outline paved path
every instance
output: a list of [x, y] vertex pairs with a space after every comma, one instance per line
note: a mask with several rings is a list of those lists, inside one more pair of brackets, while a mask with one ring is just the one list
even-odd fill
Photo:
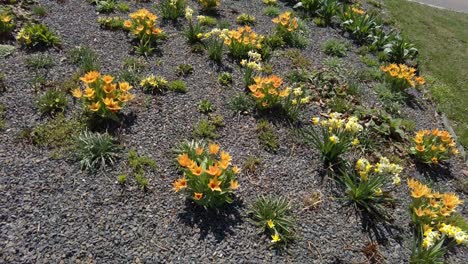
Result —
[[411, 1], [418, 2], [434, 6], [461, 12], [468, 13], [468, 0], [409, 0]]

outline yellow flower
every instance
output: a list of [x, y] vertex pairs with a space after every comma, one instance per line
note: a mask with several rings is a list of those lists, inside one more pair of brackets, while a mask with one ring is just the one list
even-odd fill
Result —
[[273, 243], [277, 243], [277, 242], [281, 241], [281, 239], [278, 233], [276, 231], [275, 234], [271, 236], [272, 238], [271, 242]]
[[100, 73], [96, 71], [91, 71], [87, 73], [82, 77], [79, 79], [87, 84], [95, 82], [99, 77], [100, 75]]
[[88, 87], [84, 90], [84, 94], [83, 96], [87, 98], [93, 98], [95, 94], [95, 91], [92, 89]]
[[203, 148], [199, 147], [197, 148], [196, 149], [196, 153], [197, 155], [201, 155], [203, 152]]
[[109, 93], [113, 92], [116, 88], [116, 84], [110, 84], [110, 83], [108, 84], [106, 83], [103, 88], [103, 89], [105, 93]]
[[123, 94], [119, 96], [119, 101], [123, 102], [127, 102], [132, 100], [133, 98], [134, 100], [135, 95], [128, 93], [124, 94]]
[[120, 83], [119, 84], [119, 89], [124, 92], [128, 92], [131, 88], [132, 90], [132, 86], [127, 82], [122, 82]]
[[187, 181], [185, 177], [182, 178], [177, 180], [173, 183], [173, 189], [177, 192], [187, 187]]
[[266, 223], [269, 228], [271, 229], [275, 227], [275, 225], [273, 221], [274, 220], [269, 219]]
[[235, 174], [239, 174], [241, 170], [239, 167], [235, 166], [232, 168], [233, 173]]
[[320, 119], [321, 118], [315, 117], [313, 117], [312, 120], [313, 124], [316, 125], [319, 123]]
[[216, 177], [220, 175], [221, 175], [222, 171], [218, 168], [220, 167], [214, 166], [209, 166], [209, 168], [206, 172], [210, 175]]
[[194, 195], [194, 200], [198, 200], [202, 199], [203, 195], [203, 193], [199, 193], [195, 192]]
[[192, 173], [193, 174], [197, 176], [200, 176], [203, 172], [203, 168], [200, 166], [194, 165], [196, 166], [191, 167], [190, 170]]
[[335, 135], [333, 135], [329, 137], [330, 142], [333, 142], [331, 143], [336, 144], [340, 142], [339, 138]]
[[214, 143], [213, 143], [209, 145], [208, 148], [209, 152], [214, 155], [216, 155], [218, 152], [220, 148], [219, 145], [218, 145]]
[[235, 190], [239, 188], [239, 185], [237, 181], [235, 180], [231, 180], [230, 184], [230, 188], [233, 190]]
[[113, 83], [112, 82], [114, 78], [113, 77], [109, 75], [106, 75], [102, 77], [102, 80], [107, 84]]
[[94, 112], [97, 112], [100, 108], [100, 104], [101, 103], [97, 102], [93, 104], [91, 104], [89, 105], [89, 109]]
[[124, 27], [128, 28], [132, 27], [132, 22], [129, 20], [125, 20], [123, 26], [124, 24]]
[[187, 154], [183, 153], [185, 154], [180, 154], [178, 157], [178, 161], [179, 165], [183, 167], [187, 167], [191, 164], [192, 160], [189, 158], [188, 154]]
[[231, 158], [230, 154], [224, 151], [221, 151], [220, 156], [222, 162], [228, 162], [228, 164], [231, 160]]
[[2, 22], [7, 23], [9, 23], [11, 21], [11, 17], [7, 15], [6, 15], [2, 18]]
[[104, 97], [103, 102], [110, 111], [115, 112], [119, 111], [121, 108], [121, 107], [116, 100], [115, 102], [112, 98], [105, 98]]
[[75, 88], [77, 89], [72, 90], [72, 95], [77, 98], [81, 98], [83, 95], [82, 90], [79, 88]]
[[359, 144], [360, 142], [358, 138], [356, 138], [352, 141], [352, 145], [355, 146]]
[[383, 190], [382, 192], [381, 188], [377, 188], [375, 191], [375, 195], [377, 196], [381, 196], [383, 194]]
[[209, 188], [214, 192], [214, 191], [218, 191], [220, 192], [222, 191], [220, 187], [221, 181], [219, 181], [216, 177], [211, 179], [210, 180], [210, 181], [208, 185]]

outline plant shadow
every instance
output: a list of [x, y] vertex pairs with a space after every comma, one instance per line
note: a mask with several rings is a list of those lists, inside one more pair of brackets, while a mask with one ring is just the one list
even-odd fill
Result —
[[223, 241], [227, 234], [235, 234], [231, 227], [244, 223], [238, 208], [243, 207], [243, 203], [236, 199], [234, 203], [223, 206], [222, 208], [209, 210], [197, 205], [189, 199], [186, 199], [184, 212], [178, 214], [180, 221], [186, 225], [199, 228], [200, 232], [199, 240], [204, 240], [210, 233], [213, 235], [217, 242]]
[[436, 182], [440, 181], [444, 181], [454, 179], [454, 175], [453, 175], [451, 170], [450, 169], [450, 164], [440, 164], [436, 166], [432, 166], [418, 161], [416, 159], [415, 164], [416, 168], [418, 172], [419, 172], [426, 178]]
[[361, 226], [362, 230], [368, 234], [370, 240], [382, 245], [387, 245], [389, 241], [387, 237], [391, 237], [400, 243], [403, 243], [403, 239], [400, 234], [405, 230], [397, 225], [393, 224], [393, 219], [384, 220], [376, 217], [363, 210], [359, 210], [358, 208], [355, 208], [356, 215], [361, 219]]
[[98, 116], [92, 115], [86, 118], [87, 127], [93, 132], [98, 132], [103, 133], [107, 132], [114, 136], [118, 135], [122, 130], [131, 131], [131, 127], [136, 123], [137, 117], [135, 113], [132, 112], [127, 114], [119, 114], [120, 121], [117, 121], [109, 119], [104, 119]]

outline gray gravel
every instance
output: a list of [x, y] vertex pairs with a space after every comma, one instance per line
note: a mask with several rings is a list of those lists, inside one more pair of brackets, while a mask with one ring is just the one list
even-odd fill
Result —
[[[225, 68], [233, 70], [234, 84], [230, 89], [217, 84], [219, 68], [208, 61], [206, 55], [193, 54], [180, 32], [168, 23], [163, 27], [169, 34], [169, 39], [162, 46], [162, 56], [150, 57], [146, 74], [162, 75], [171, 80], [177, 79], [173, 71], [179, 63], [190, 63], [194, 68], [194, 73], [184, 78], [188, 85], [188, 94], [145, 95], [136, 90], [138, 96], [147, 98], [147, 107], [135, 103], [129, 110], [137, 115], [135, 124], [123, 131], [122, 141], [127, 149], [134, 148], [141, 154], [150, 155], [158, 163], [158, 171], [149, 175], [149, 190], [145, 193], [130, 185], [123, 187], [116, 184], [116, 178], [122, 165], [93, 175], [80, 171], [79, 164], [61, 159], [51, 159], [52, 151], [27, 144], [20, 144], [14, 140], [22, 128], [36, 125], [45, 121], [38, 115], [33, 99], [37, 96], [28, 84], [32, 77], [23, 63], [29, 53], [21, 50], [0, 63], [0, 70], [6, 74], [7, 91], [0, 96], [0, 102], [6, 106], [7, 129], [0, 133], [0, 263], [271, 263], [367, 263], [360, 249], [376, 237], [375, 233], [363, 231], [361, 220], [338, 200], [332, 186], [322, 184], [322, 166], [317, 152], [293, 139], [287, 124], [275, 123], [281, 146], [277, 154], [267, 153], [259, 144], [256, 133], [256, 118], [249, 115], [234, 116], [227, 106], [228, 98], [243, 90], [240, 71], [231, 61], [224, 61]], [[241, 173], [236, 202], [217, 214], [196, 209], [182, 197], [171, 190], [171, 182], [178, 177], [171, 155], [171, 148], [185, 138], [191, 138], [191, 126], [204, 116], [196, 110], [196, 103], [207, 97], [214, 103], [217, 112], [225, 117], [226, 126], [219, 131], [221, 137], [216, 141], [232, 155], [234, 164], [241, 165], [250, 154], [263, 159], [260, 170], [254, 174]], [[44, 51], [54, 57], [56, 64], [49, 74], [49, 78], [59, 80], [70, 77], [75, 69], [64, 58], [67, 51], [77, 45], [90, 45], [101, 57], [103, 72], [113, 73], [133, 50], [129, 39], [123, 32], [100, 30], [94, 8], [85, 1], [43, 1], [49, 13], [43, 20], [62, 37], [64, 49]], [[248, 221], [246, 210], [259, 194], [275, 194], [287, 197], [292, 201], [294, 214], [298, 224], [298, 241], [291, 246], [287, 254], [268, 249], [269, 238], [264, 235], [257, 235], [255, 227]], [[380, 241], [380, 250], [388, 263], [406, 263], [411, 252], [407, 188], [403, 185], [395, 195], [402, 199], [394, 210], [395, 221], [392, 227], [379, 226], [385, 241]], [[233, 10], [253, 14], [259, 22], [253, 29], [264, 34], [271, 30], [270, 18], [263, 16], [261, 1], [233, 1], [225, 0], [220, 15], [234, 25], [237, 14]], [[317, 68], [326, 57], [320, 50], [322, 43], [331, 37], [343, 39], [339, 30], [330, 28], [319, 28], [309, 23], [310, 45], [302, 52]], [[405, 113], [416, 121], [418, 128], [442, 127], [433, 104], [420, 99], [425, 109], [404, 108]], [[434, 183], [440, 187], [452, 192], [464, 166], [457, 159], [449, 167], [452, 178]], [[305, 209], [304, 199], [316, 191], [323, 193], [323, 202], [315, 209]], [[289, 62], [276, 55], [271, 61], [275, 72], [282, 74], [290, 69]], [[450, 253], [450, 263], [465, 263], [468, 251], [460, 248]], [[378, 106], [375, 95], [370, 88], [364, 86], [365, 107]], [[350, 53], [346, 59], [346, 66], [363, 67], [355, 53]], [[323, 110], [312, 104], [303, 117], [303, 122]], [[404, 176], [423, 177], [413, 164], [405, 169]], [[151, 4], [135, 4], [131, 1], [132, 10], [143, 6], [150, 8]], [[67, 115], [77, 113], [76, 107], [71, 106]], [[192, 7], [196, 7], [195, 1], [188, 1]]]

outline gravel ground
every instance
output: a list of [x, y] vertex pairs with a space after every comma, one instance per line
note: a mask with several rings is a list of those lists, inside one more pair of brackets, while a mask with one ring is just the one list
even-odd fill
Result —
[[[283, 123], [274, 123], [281, 143], [277, 154], [270, 154], [260, 146], [255, 132], [257, 121], [254, 115], [235, 116], [227, 107], [228, 98], [243, 90], [239, 69], [231, 61], [225, 60], [222, 67], [211, 64], [205, 55], [191, 53], [180, 31], [170, 24], [164, 24], [163, 28], [170, 37], [161, 47], [162, 55], [150, 57], [146, 74], [162, 75], [171, 80], [177, 79], [173, 70], [181, 63], [192, 64], [195, 73], [184, 78], [188, 85], [188, 94], [145, 95], [136, 90], [138, 96], [147, 98], [146, 107], [136, 104], [130, 107], [136, 118], [134, 124], [123, 130], [121, 137], [126, 149], [134, 148], [157, 161], [158, 169], [149, 176], [149, 191], [143, 192], [131, 185], [123, 187], [115, 183], [121, 165], [93, 175], [80, 171], [78, 163], [50, 157], [54, 151], [15, 141], [16, 136], [24, 127], [32, 127], [46, 120], [37, 114], [34, 98], [38, 95], [29, 85], [32, 77], [23, 63], [30, 53], [20, 50], [0, 63], [0, 70], [5, 73], [8, 90], [0, 96], [0, 102], [6, 106], [6, 130], [0, 133], [0, 263], [210, 263], [368, 263], [361, 250], [366, 244], [379, 238], [380, 250], [387, 263], [406, 263], [411, 251], [407, 188], [402, 185], [395, 195], [401, 200], [394, 210], [395, 222], [390, 226], [380, 226], [374, 231], [363, 231], [361, 218], [335, 198], [337, 194], [330, 185], [322, 182], [323, 169], [317, 152], [292, 138], [289, 126]], [[232, 155], [234, 164], [242, 165], [249, 154], [262, 159], [261, 168], [254, 174], [243, 173], [239, 178], [241, 186], [235, 203], [217, 213], [199, 210], [171, 190], [171, 182], [178, 177], [170, 149], [182, 140], [192, 138], [192, 125], [204, 116], [196, 110], [196, 103], [207, 97], [214, 103], [217, 113], [225, 117], [226, 126], [219, 131], [220, 137], [217, 142]], [[70, 1], [63, 3], [55, 1], [43, 1], [49, 15], [42, 20], [60, 35], [63, 41], [63, 49], [44, 51], [55, 58], [55, 65], [49, 72], [49, 79], [60, 81], [72, 75], [75, 69], [65, 58], [66, 52], [77, 45], [88, 45], [98, 53], [102, 62], [102, 73], [113, 73], [133, 50], [126, 33], [99, 29], [95, 8], [85, 1]], [[287, 197], [291, 200], [298, 225], [299, 240], [290, 247], [288, 252], [278, 252], [268, 248], [269, 238], [263, 235], [257, 235], [255, 227], [247, 220], [246, 210], [259, 194], [273, 194]], [[265, 34], [271, 31], [270, 18], [263, 15], [261, 1], [233, 1], [225, 0], [219, 15], [233, 24], [238, 13], [248, 12], [256, 17], [258, 22], [254, 29]], [[310, 45], [301, 52], [317, 68], [326, 57], [320, 50], [322, 43], [332, 37], [345, 40], [338, 29], [316, 27], [308, 22]], [[404, 113], [416, 121], [417, 128], [443, 127], [433, 105], [417, 93], [417, 97], [423, 108], [404, 107]], [[455, 191], [457, 183], [456, 178], [466, 177], [461, 160], [453, 160], [448, 168], [448, 179], [433, 182], [437, 186], [448, 191]], [[218, 73], [227, 69], [233, 72], [234, 82], [231, 88], [221, 87], [217, 81]], [[449, 254], [449, 263], [466, 263], [468, 251], [459, 247]], [[289, 62], [277, 54], [272, 60], [274, 72], [281, 74], [289, 70]], [[322, 193], [322, 201], [317, 208], [306, 208], [303, 201], [315, 191]], [[377, 106], [376, 94], [368, 87], [364, 87], [363, 100], [366, 107]], [[347, 67], [364, 68], [355, 52], [350, 52], [345, 61]], [[422, 178], [423, 170], [408, 164], [403, 176]], [[313, 104], [305, 111], [304, 122], [313, 114], [318, 114], [322, 109]], [[132, 10], [142, 7], [150, 8], [153, 4], [131, 3]], [[77, 109], [72, 105], [67, 115], [71, 115]], [[188, 1], [192, 7], [197, 7], [195, 1]], [[466, 205], [459, 210], [466, 213]]]

